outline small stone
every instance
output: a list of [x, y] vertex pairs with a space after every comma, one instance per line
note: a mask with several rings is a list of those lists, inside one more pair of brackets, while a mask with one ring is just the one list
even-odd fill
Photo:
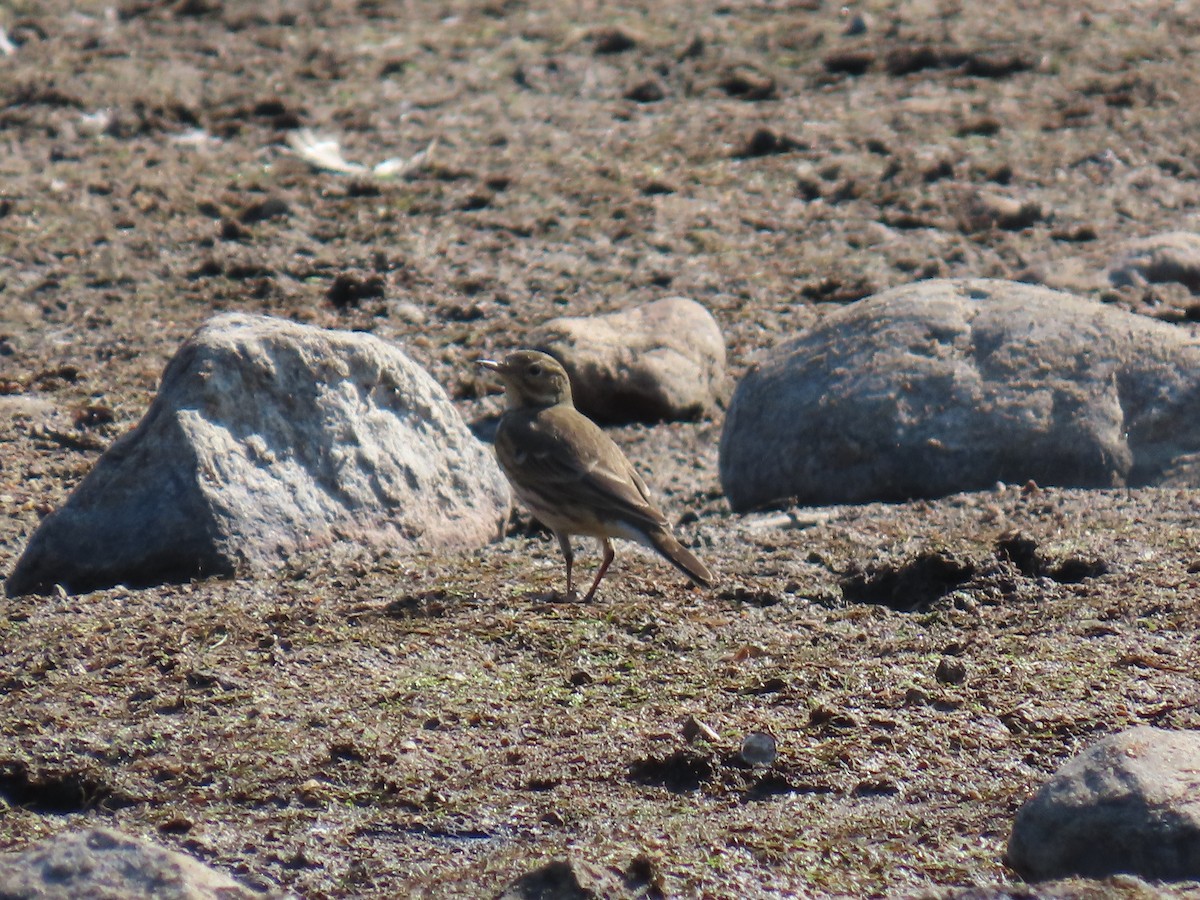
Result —
[[1109, 267], [1108, 278], [1114, 287], [1142, 287], [1149, 283], [1179, 283], [1193, 293], [1200, 293], [1200, 234], [1188, 232], [1168, 232], [1133, 241], [1125, 246], [1117, 260]]
[[978, 604], [972, 595], [968, 591], [960, 590], [951, 592], [946, 598], [954, 609], [969, 613], [974, 613], [978, 611]]
[[1021, 200], [984, 191], [980, 191], [971, 195], [964, 204], [961, 212], [960, 223], [962, 230], [967, 233], [986, 231], [995, 228], [1011, 231], [1023, 230], [1043, 218], [1044, 212], [1040, 204], [1031, 200]]
[[298, 789], [298, 794], [302, 803], [307, 806], [323, 806], [327, 800], [328, 790], [326, 785], [314, 778], [310, 778], [301, 784]]
[[654, 79], [648, 79], [638, 83], [624, 93], [624, 98], [639, 103], [651, 103], [661, 101], [665, 96], [665, 92], [660, 82]]
[[751, 659], [764, 657], [768, 655], [768, 651], [760, 645], [747, 643], [741, 645], [732, 652], [727, 658], [733, 662], [741, 662]]
[[596, 55], [608, 55], [626, 52], [637, 47], [640, 40], [639, 36], [628, 30], [620, 27], [595, 29], [590, 35], [593, 42], [593, 48]]
[[706, 43], [703, 37], [699, 35], [694, 35], [680, 52], [677, 57], [678, 61], [697, 58], [704, 54], [706, 47]]
[[645, 853], [640, 853], [632, 859], [625, 872], [625, 881], [628, 888], [643, 887], [648, 888], [644, 894], [638, 894], [647, 898], [666, 897], [665, 880], [661, 866], [656, 860]]
[[921, 706], [928, 705], [930, 698], [927, 692], [917, 687], [910, 687], [906, 689], [904, 703], [907, 706]]
[[842, 729], [855, 729], [861, 727], [861, 724], [855, 716], [848, 711], [840, 709], [821, 703], [811, 709], [809, 713], [809, 725], [813, 727], [827, 726], [831, 728]]
[[719, 740], [719, 735], [710, 726], [693, 716], [689, 716], [685, 721], [682, 727], [682, 734], [685, 740], [692, 742], [700, 739], [716, 744]]
[[157, 827], [159, 832], [165, 834], [185, 834], [191, 831], [195, 827], [195, 822], [188, 817], [182, 814], [175, 814], [168, 819], [158, 824]]
[[720, 86], [727, 95], [748, 101], [760, 101], [776, 98], [776, 82], [774, 78], [748, 66], [737, 66], [727, 72], [720, 81]]
[[790, 137], [767, 128], [760, 127], [754, 131], [743, 148], [736, 155], [740, 158], [752, 158], [787, 153], [799, 149], [802, 145], [797, 141]]
[[572, 858], [550, 861], [509, 883], [495, 900], [543, 900], [547, 898], [615, 898], [629, 895], [619, 874], [596, 865]]
[[414, 303], [405, 301], [389, 303], [388, 308], [389, 315], [410, 325], [423, 325], [428, 321], [428, 316], [423, 308]]
[[261, 201], [250, 204], [239, 215], [239, 220], [244, 226], [290, 215], [291, 210], [287, 202], [277, 197], [270, 197]]
[[857, 36], [865, 34], [870, 30], [873, 24], [873, 19], [868, 12], [856, 12], [848, 16], [846, 23], [841, 31], [844, 36]]
[[836, 50], [826, 55], [823, 60], [823, 65], [826, 71], [832, 74], [842, 74], [855, 76], [864, 74], [874, 63], [876, 59], [875, 51], [867, 49], [857, 50]]
[[753, 767], [765, 767], [773, 763], [777, 756], [777, 744], [775, 738], [766, 732], [752, 732], [744, 738], [738, 757], [745, 763]]
[[221, 240], [228, 241], [245, 241], [251, 236], [250, 232], [235, 220], [227, 219], [222, 222], [219, 233]]
[[373, 275], [361, 277], [349, 272], [338, 274], [331, 283], [326, 295], [328, 301], [337, 309], [345, 309], [349, 307], [357, 307], [363, 299], [384, 297], [385, 291], [385, 282], [381, 276]]
[[962, 683], [966, 680], [967, 672], [965, 664], [959, 659], [951, 657], [944, 657], [939, 660], [935, 673], [935, 677], [939, 683], [957, 685]]

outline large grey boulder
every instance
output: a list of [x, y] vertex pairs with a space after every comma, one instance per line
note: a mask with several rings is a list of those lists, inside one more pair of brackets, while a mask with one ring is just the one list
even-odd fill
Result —
[[1084, 487], [1200, 484], [1200, 345], [1185, 330], [1044, 287], [996, 280], [929, 280], [894, 288], [834, 312], [806, 332], [771, 349], [737, 387], [726, 417], [720, 448], [720, 476], [729, 501], [736, 511], [795, 502], [817, 505], [930, 497], [993, 486], [998, 481]]
[[232, 314], [215, 317], [185, 342], [165, 370], [158, 395], [137, 427], [110, 447], [61, 508], [41, 522], [6, 584], [9, 595], [45, 591], [58, 584], [77, 592], [120, 583], [143, 585], [196, 576], [268, 571], [296, 551], [346, 539], [376, 547], [439, 548], [480, 546], [497, 536], [510, 506], [509, 488], [490, 451], [473, 436], [439, 385], [396, 347], [370, 335], [325, 330], [267, 317]]
[[244, 887], [229, 877], [188, 856], [111, 829], [95, 827], [81, 831], [60, 834], [15, 853], [0, 854], [0, 896], [9, 900], [78, 900], [82, 898], [120, 898], [124, 900], [248, 900], [268, 896]]
[[562, 362], [570, 377], [575, 405], [589, 417], [606, 422], [697, 420], [715, 409], [725, 400], [726, 360], [723, 336], [715, 319], [702, 305], [685, 297], [672, 297], [611, 314], [592, 317], [566, 317], [549, 320], [534, 333], [532, 344]]
[[1103, 740], [1061, 768], [1017, 813], [1008, 847], [1009, 863], [1029, 881], [1078, 875], [1096, 878], [1123, 872], [1154, 880], [1200, 880], [1200, 733], [1171, 731], [1139, 726]]

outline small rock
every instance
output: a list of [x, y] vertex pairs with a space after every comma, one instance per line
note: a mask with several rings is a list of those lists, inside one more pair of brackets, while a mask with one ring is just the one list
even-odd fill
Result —
[[465, 211], [476, 211], [487, 208], [492, 205], [495, 199], [495, 195], [490, 191], [482, 190], [472, 192], [465, 197], [461, 202], [459, 208]]
[[1044, 214], [1040, 204], [1031, 200], [1021, 200], [987, 192], [980, 191], [969, 196], [963, 206], [960, 224], [964, 232], [971, 233], [989, 230], [995, 228], [1012, 231], [1022, 230], [1042, 219]]
[[1124, 872], [1149, 879], [1169, 881], [1200, 879], [1200, 734], [1139, 726], [1104, 739], [1062, 767], [1017, 813], [1008, 847], [1009, 862], [1029, 881], [1071, 876], [1102, 877]]
[[676, 185], [668, 181], [661, 179], [651, 179], [643, 184], [640, 189], [641, 193], [647, 196], [667, 195], [676, 193], [678, 189]]
[[801, 147], [801, 144], [789, 136], [777, 133], [769, 129], [760, 127], [754, 131], [744, 147], [736, 155], [740, 158], [752, 158], [791, 152]]
[[332, 281], [326, 295], [331, 305], [338, 309], [345, 309], [349, 307], [357, 307], [363, 299], [384, 297], [385, 291], [385, 282], [381, 276], [371, 275], [361, 278], [352, 273], [340, 273]]
[[733, 662], [741, 662], [751, 659], [761, 658], [768, 655], [768, 651], [762, 646], [757, 644], [747, 643], [741, 645], [732, 652], [727, 658]]
[[962, 68], [965, 74], [976, 77], [989, 78], [1001, 78], [1032, 69], [1037, 65], [1037, 56], [1023, 52], [1014, 52], [1004, 49], [972, 51], [962, 63]]
[[268, 896], [242, 886], [228, 876], [186, 855], [112, 829], [93, 827], [82, 831], [64, 832], [19, 852], [0, 854], [0, 896], [14, 900], [69, 900], [88, 897], [119, 897], [123, 900], [249, 900]]
[[813, 727], [828, 727], [838, 729], [856, 729], [861, 727], [861, 723], [851, 712], [843, 710], [821, 703], [811, 709], [809, 713], [809, 725]]
[[300, 785], [298, 789], [299, 798], [304, 805], [311, 807], [317, 807], [325, 805], [329, 795], [328, 786], [314, 778], [310, 778]]
[[935, 678], [939, 683], [956, 685], [962, 683], [966, 680], [967, 672], [966, 667], [962, 660], [951, 657], [942, 657], [935, 670]]
[[867, 48], [859, 50], [837, 50], [828, 54], [823, 58], [822, 63], [826, 71], [832, 74], [861, 75], [868, 71], [876, 60], [876, 52]]
[[765, 732], [752, 732], [744, 738], [738, 757], [745, 763], [753, 767], [763, 767], [771, 765], [777, 757], [777, 742], [773, 736]]
[[693, 716], [689, 716], [685, 721], [682, 727], [682, 735], [686, 741], [692, 742], [700, 739], [716, 744], [719, 740], [719, 735], [710, 726]]
[[388, 306], [389, 315], [410, 325], [423, 325], [428, 321], [428, 316], [423, 308], [411, 302], [392, 302]]
[[925, 70], [939, 68], [948, 65], [946, 48], [925, 43], [914, 43], [908, 45], [898, 46], [889, 51], [885, 59], [885, 68], [890, 76], [901, 77]]
[[510, 508], [510, 492], [490, 450], [473, 436], [440, 386], [395, 347], [371, 335], [318, 329], [268, 317], [229, 314], [216, 317], [187, 340], [166, 368], [158, 394], [140, 424], [106, 451], [60, 509], [45, 518], [32, 536], [6, 585], [9, 595], [51, 591], [57, 584], [78, 592], [120, 583], [144, 585], [208, 575], [269, 571], [296, 551], [349, 540], [381, 548], [478, 547], [495, 538]]
[[534, 346], [559, 359], [569, 373], [576, 406], [589, 417], [608, 422], [694, 420], [714, 411], [723, 400], [725, 389], [725, 349], [721, 331], [712, 315], [701, 305], [684, 297], [672, 297], [604, 316], [554, 319], [545, 323], [534, 335]]
[[[975, 135], [991, 136], [997, 134], [1004, 125], [999, 119], [990, 116], [970, 117], [956, 128], [956, 134], [960, 137]], [[1030, 201], [1018, 204], [1013, 220], [1017, 224], [1010, 230], [1018, 230], [1032, 224], [1042, 218], [1042, 210], [1040, 205]]]
[[655, 79], [648, 79], [638, 83], [624, 93], [624, 98], [639, 103], [651, 103], [661, 101], [665, 96], [665, 92], [660, 82]]
[[660, 863], [645, 853], [641, 853], [634, 857], [630, 862], [624, 873], [624, 880], [627, 888], [638, 889], [638, 895], [653, 900], [666, 897], [666, 888], [664, 875]]
[[1110, 287], [1105, 272], [1097, 269], [1092, 261], [1085, 257], [1060, 257], [1043, 264], [1032, 264], [1014, 280], [1041, 284], [1050, 288], [1080, 295], [1099, 295]]
[[1108, 276], [1110, 283], [1117, 287], [1133, 286], [1140, 287], [1150, 283], [1180, 283], [1193, 293], [1200, 292], [1200, 234], [1185, 232], [1169, 232], [1130, 242], [1109, 269]]
[[759, 101], [776, 98], [776, 82], [773, 77], [748, 66], [737, 66], [726, 72], [720, 80], [720, 88], [730, 96], [749, 101]]
[[842, 30], [843, 36], [857, 36], [865, 34], [873, 27], [873, 19], [869, 13], [863, 12], [857, 12], [848, 15], [846, 22]]
[[590, 34], [595, 54], [600, 55], [607, 55], [625, 52], [633, 49], [638, 46], [640, 39], [638, 35], [622, 27], [609, 27], [594, 30]]
[[510, 884], [497, 896], [496, 900], [589, 900], [600, 898], [620, 898], [630, 896], [631, 892], [626, 888], [623, 878], [616, 872], [573, 858], [552, 861], [518, 878]]
[[694, 59], [698, 58], [704, 54], [706, 47], [706, 43], [703, 37], [699, 35], [693, 35], [689, 41], [677, 55], [677, 60], [681, 62], [688, 59]]
[[221, 240], [228, 241], [247, 241], [251, 236], [251, 232], [236, 221], [231, 219], [227, 219], [222, 222], [219, 230], [219, 236]]
[[928, 705], [930, 701], [929, 695], [923, 690], [917, 687], [910, 687], [906, 689], [904, 703], [907, 706], [921, 706]]
[[291, 215], [291, 208], [287, 202], [277, 197], [271, 197], [248, 205], [239, 215], [239, 220], [244, 226], [276, 218], [285, 217]]

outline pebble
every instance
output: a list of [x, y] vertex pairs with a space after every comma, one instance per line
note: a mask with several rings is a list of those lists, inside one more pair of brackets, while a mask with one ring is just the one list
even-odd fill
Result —
[[740, 759], [747, 764], [754, 767], [763, 767], [771, 765], [777, 757], [777, 742], [773, 736], [765, 732], [752, 732], [744, 738], [739, 755]]

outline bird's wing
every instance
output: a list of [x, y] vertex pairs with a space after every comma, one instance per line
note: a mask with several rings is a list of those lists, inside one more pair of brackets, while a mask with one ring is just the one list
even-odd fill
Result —
[[646, 530], [666, 526], [666, 518], [650, 501], [646, 486], [624, 454], [601, 429], [573, 408], [560, 406], [541, 410], [528, 418], [515, 420], [497, 436], [511, 467], [518, 470], [518, 479], [550, 502], [557, 504], [578, 504], [603, 519], [619, 519]]

